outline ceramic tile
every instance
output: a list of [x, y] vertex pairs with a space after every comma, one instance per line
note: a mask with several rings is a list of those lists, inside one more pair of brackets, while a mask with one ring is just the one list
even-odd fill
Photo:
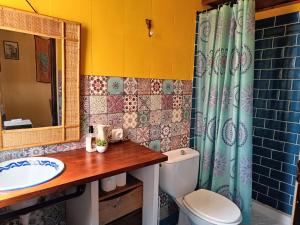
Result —
[[123, 112], [124, 104], [124, 97], [121, 95], [109, 95], [111, 96], [107, 96], [107, 109], [108, 113], [121, 113]]
[[150, 140], [156, 140], [161, 138], [161, 132], [160, 125], [153, 125], [151, 126], [150, 127]]
[[181, 136], [181, 147], [184, 148], [188, 147], [189, 145], [189, 139], [187, 134], [185, 134]]
[[150, 124], [153, 125], [159, 125], [161, 122], [161, 111], [159, 110], [155, 110], [157, 111], [150, 111]]
[[90, 95], [107, 95], [107, 77], [99, 76], [89, 76], [89, 85]]
[[159, 95], [162, 94], [162, 80], [156, 79], [151, 79], [151, 94], [155, 95]]
[[140, 145], [144, 146], [148, 148], [149, 148], [149, 142], [142, 142], [144, 143], [140, 143]]
[[190, 109], [192, 106], [192, 96], [190, 95], [184, 95], [183, 98], [183, 108], [188, 109]]
[[181, 148], [181, 137], [179, 136], [174, 136], [172, 137], [171, 138], [171, 150], [173, 150]]
[[125, 114], [121, 113], [118, 113], [114, 114], [108, 114], [108, 124], [113, 128], [122, 128], [123, 126], [124, 121], [123, 116]]
[[125, 94], [130, 95], [136, 95], [138, 91], [138, 84], [136, 79], [134, 78], [126, 78], [124, 81], [124, 90]]
[[151, 95], [150, 97], [150, 101], [151, 107], [150, 105], [150, 110], [157, 110], [161, 109], [161, 104], [162, 96], [160, 95]]
[[174, 82], [174, 94], [179, 95], [183, 93], [183, 82], [181, 80], [177, 80], [175, 81]]
[[162, 110], [161, 113], [161, 124], [170, 124], [172, 121], [173, 113], [172, 115], [173, 110]]
[[146, 79], [142, 78], [141, 79], [137, 79], [138, 81], [138, 95], [150, 95], [151, 92], [150, 91], [151, 88], [150, 83], [150, 79]]
[[138, 141], [137, 140], [137, 129], [126, 129], [128, 130], [124, 130], [124, 137], [126, 137], [130, 140], [134, 142]]
[[99, 124], [108, 124], [108, 115], [106, 114], [96, 114], [94, 115], [90, 115], [89, 125], [90, 124], [92, 126], [94, 126], [94, 131], [96, 131], [96, 125]]
[[124, 112], [136, 112], [138, 107], [138, 99], [136, 95], [125, 95], [124, 98]]
[[111, 77], [109, 78], [108, 79], [108, 94], [111, 95], [119, 95], [123, 94], [124, 89], [123, 78], [117, 77]]
[[81, 115], [85, 115], [90, 113], [90, 104], [89, 100], [90, 102], [89, 96], [81, 96], [80, 99], [80, 113]]
[[19, 149], [21, 150], [16, 150], [2, 151], [0, 154], [1, 158], [0, 156], [0, 162], [6, 161], [9, 160], [18, 158], [25, 157], [25, 151], [24, 153], [23, 149]]
[[45, 155], [50, 154], [57, 153], [57, 150], [58, 144], [54, 145], [49, 145], [45, 146], [44, 151], [45, 151]]
[[90, 96], [90, 114], [96, 114], [107, 113], [107, 96]]
[[183, 82], [182, 80], [183, 86], [183, 88], [182, 88], [184, 96], [185, 95], [192, 95], [192, 81], [188, 80], [184, 80]]
[[151, 142], [150, 140], [149, 147], [149, 148], [155, 151], [160, 151], [160, 140], [152, 140]]
[[171, 139], [169, 138], [163, 138], [161, 141], [161, 151], [164, 152], [169, 151], [171, 148]]
[[148, 142], [150, 139], [150, 132], [149, 127], [144, 127], [140, 128], [137, 128], [137, 142], [140, 143]]
[[171, 137], [171, 124], [163, 124], [159, 125], [161, 126], [161, 138], [167, 138]]
[[162, 87], [163, 91], [163, 94], [168, 95], [174, 94], [173, 93], [174, 89], [173, 84], [173, 80], [163, 80], [163, 89]]
[[181, 135], [182, 129], [182, 123], [171, 123], [171, 136], [176, 136]]
[[43, 147], [31, 147], [33, 148], [28, 148], [23, 150], [24, 156], [25, 157], [41, 156], [43, 156], [45, 153], [45, 151]]
[[138, 111], [138, 126], [141, 127], [149, 126], [150, 122], [150, 112], [148, 111]]
[[138, 110], [141, 111], [145, 111], [150, 110], [151, 104], [150, 95], [141, 95], [143, 96], [138, 96]]
[[191, 117], [191, 110], [189, 109], [185, 109], [183, 110], [182, 119], [186, 121], [190, 121]]
[[131, 112], [133, 113], [125, 113], [123, 117], [124, 121], [123, 126], [124, 129], [136, 128], [137, 126], [137, 113], [135, 112]]
[[173, 107], [174, 109], [178, 109], [182, 108], [182, 105], [183, 99], [181, 95], [173, 95]]
[[181, 122], [182, 118], [182, 110], [180, 109], [174, 109], [172, 112], [172, 121], [173, 123], [180, 122]]
[[180, 133], [185, 134], [189, 134], [190, 132], [190, 121], [183, 121], [182, 124], [182, 132]]
[[80, 120], [80, 134], [83, 135], [87, 134], [89, 130], [89, 122], [90, 116], [88, 115], [81, 115]]
[[159, 190], [159, 195], [160, 203], [160, 207], [163, 207], [168, 206], [168, 195], [164, 192], [161, 190]]
[[163, 95], [162, 98], [162, 109], [166, 110], [169, 109], [173, 109], [173, 96], [171, 95]]
[[89, 76], [81, 75], [80, 78], [80, 95], [82, 96], [86, 96], [90, 95], [89, 84]]

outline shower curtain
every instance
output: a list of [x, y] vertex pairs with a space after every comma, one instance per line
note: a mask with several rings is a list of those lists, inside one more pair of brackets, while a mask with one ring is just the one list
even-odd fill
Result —
[[199, 188], [206, 188], [223, 195], [235, 202], [241, 210], [243, 217], [243, 224], [250, 224], [252, 181], [252, 120], [254, 57], [255, 7], [255, 0], [239, 0], [236, 5], [224, 5], [220, 8], [199, 14], [197, 27], [195, 76], [194, 80], [196, 88], [196, 121], [195, 146], [201, 155], [199, 179]]

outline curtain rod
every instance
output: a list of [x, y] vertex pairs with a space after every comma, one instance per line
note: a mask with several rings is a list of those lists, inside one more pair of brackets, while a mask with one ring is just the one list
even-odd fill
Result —
[[232, 6], [232, 5], [237, 3], [237, 0], [230, 0], [224, 3], [220, 4], [217, 5], [217, 6], [207, 9], [201, 11], [197, 11], [196, 14], [199, 15], [199, 14], [207, 12], [212, 10], [217, 9], [221, 6], [226, 5]]

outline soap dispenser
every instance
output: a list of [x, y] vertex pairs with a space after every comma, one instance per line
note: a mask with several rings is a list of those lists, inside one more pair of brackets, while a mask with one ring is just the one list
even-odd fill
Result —
[[89, 152], [95, 152], [96, 150], [96, 134], [95, 136], [93, 126], [89, 126], [89, 134], [86, 135], [86, 151]]

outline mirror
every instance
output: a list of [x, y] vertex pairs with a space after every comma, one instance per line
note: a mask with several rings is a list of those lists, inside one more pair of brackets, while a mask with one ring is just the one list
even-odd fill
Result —
[[61, 125], [62, 93], [62, 40], [19, 32], [0, 29], [0, 110], [2, 118], [2, 128], [5, 130], [42, 127], [56, 126]]
[[78, 141], [80, 137], [80, 114], [79, 109], [80, 99], [79, 95], [80, 65], [80, 24], [75, 22], [65, 20], [0, 6], [0, 120], [0, 150], [6, 150], [62, 143], [67, 142]]

